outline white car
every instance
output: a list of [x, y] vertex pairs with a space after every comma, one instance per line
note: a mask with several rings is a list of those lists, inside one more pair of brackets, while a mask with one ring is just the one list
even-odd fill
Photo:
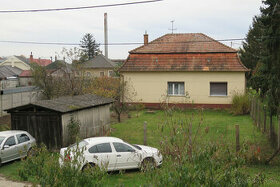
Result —
[[[157, 167], [162, 164], [162, 156], [158, 149], [147, 146], [141, 145], [133, 145], [129, 144], [118, 138], [112, 137], [96, 137], [92, 138], [88, 138], [81, 141], [78, 145], [80, 149], [83, 148], [84, 150], [83, 154], [84, 158], [80, 166], [82, 170], [87, 167], [98, 166], [108, 171], [119, 170], [140, 168], [144, 169], [148, 166]], [[69, 155], [65, 155], [67, 148], [62, 148], [60, 151], [60, 164], [62, 165], [65, 160], [71, 160], [73, 156], [73, 152]], [[69, 147], [70, 149], [76, 147], [73, 145]]]
[[25, 131], [15, 130], [12, 130], [8, 131], [1, 131], [0, 134], [0, 164], [4, 163], [21, 158], [26, 157], [28, 153], [31, 149], [36, 143], [35, 139], [27, 132]]

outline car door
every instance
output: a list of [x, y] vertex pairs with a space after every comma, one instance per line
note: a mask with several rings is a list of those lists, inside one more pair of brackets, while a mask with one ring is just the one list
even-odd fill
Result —
[[[8, 138], [7, 139], [3, 145], [2, 149], [1, 150], [1, 158], [2, 162], [6, 162], [17, 159], [18, 157], [19, 159], [19, 153], [16, 143], [15, 136], [11, 136]], [[6, 149], [5, 146], [8, 146]]]
[[114, 149], [116, 150], [117, 161], [116, 162], [116, 168], [119, 169], [127, 169], [138, 168], [140, 165], [140, 160], [141, 160], [140, 156], [134, 148], [129, 145], [125, 143], [117, 142], [113, 142]]
[[30, 138], [24, 133], [20, 133], [22, 134], [17, 134], [16, 136], [18, 143], [18, 145], [17, 145], [20, 157], [23, 157], [27, 155], [27, 152], [31, 146]]
[[108, 170], [114, 170], [114, 166], [116, 161], [116, 155], [112, 152], [112, 148], [110, 143], [109, 142], [107, 143], [103, 143], [97, 144], [89, 148], [88, 151], [90, 155], [90, 156], [94, 163], [98, 164], [99, 167]]

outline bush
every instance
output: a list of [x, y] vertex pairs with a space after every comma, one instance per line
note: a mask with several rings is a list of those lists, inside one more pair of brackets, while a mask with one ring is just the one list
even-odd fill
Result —
[[[19, 175], [23, 180], [28, 181], [34, 180], [42, 186], [71, 186], [75, 187], [86, 186], [97, 186], [102, 184], [106, 172], [102, 171], [98, 168], [92, 169], [86, 169], [82, 172], [79, 165], [79, 160], [83, 159], [82, 155], [82, 151], [75, 149], [72, 158], [71, 156], [71, 161], [67, 160], [61, 167], [59, 163], [59, 159], [60, 155], [56, 153], [50, 153], [43, 144], [42, 146], [33, 149], [34, 156], [29, 157], [23, 161], [21, 166], [19, 170]], [[69, 153], [68, 149], [65, 154]]]
[[250, 110], [250, 100], [248, 95], [246, 92], [245, 94], [235, 93], [232, 98], [232, 102], [231, 111], [234, 115], [241, 115], [248, 114]]

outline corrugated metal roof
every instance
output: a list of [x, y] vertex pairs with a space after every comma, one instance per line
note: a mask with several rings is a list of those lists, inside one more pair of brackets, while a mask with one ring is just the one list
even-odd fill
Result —
[[0, 66], [0, 79], [3, 79], [9, 77], [16, 76], [21, 75], [19, 74], [23, 71], [22, 70], [16, 67], [8, 66]]
[[27, 87], [21, 87], [11, 88], [3, 90], [2, 89], [2, 94], [5, 95], [5, 94], [18, 93], [24, 92], [35, 91], [39, 90], [40, 89], [34, 86], [29, 86]]

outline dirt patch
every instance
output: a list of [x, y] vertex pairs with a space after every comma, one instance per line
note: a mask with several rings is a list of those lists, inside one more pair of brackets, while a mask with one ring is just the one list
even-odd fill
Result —
[[33, 186], [32, 184], [25, 182], [18, 182], [10, 180], [9, 180], [3, 176], [1, 174], [0, 177], [0, 187], [20, 187]]

